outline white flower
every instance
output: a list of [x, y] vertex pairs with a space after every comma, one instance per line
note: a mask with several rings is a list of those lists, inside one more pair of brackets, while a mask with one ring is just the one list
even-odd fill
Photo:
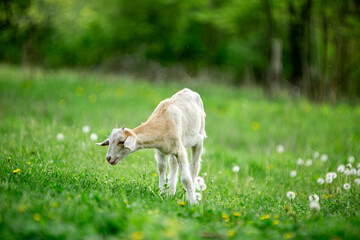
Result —
[[197, 185], [197, 189], [200, 191], [205, 191], [207, 186], [206, 185], [204, 182], [203, 184], [201, 184]]
[[342, 173], [344, 172], [345, 168], [346, 167], [342, 164], [340, 164], [337, 169], [337, 172]]
[[205, 183], [204, 179], [201, 177], [199, 176], [195, 178], [195, 185], [200, 185]]
[[360, 168], [360, 163], [357, 163], [357, 168]]
[[232, 169], [233, 172], [235, 173], [239, 172], [240, 168], [239, 166], [235, 165]]
[[98, 138], [98, 137], [96, 133], [92, 133], [90, 136], [90, 138], [92, 141], [96, 141]]
[[276, 151], [279, 153], [283, 153], [284, 151], [285, 150], [283, 145], [279, 145], [276, 147]]
[[354, 181], [354, 183], [357, 183], [355, 184], [360, 185], [360, 178], [356, 178]]
[[317, 181], [317, 183], [321, 185], [324, 184], [324, 179], [322, 178], [318, 178]]
[[318, 201], [311, 201], [309, 205], [310, 210], [314, 213], [319, 212], [320, 210], [320, 205]]
[[90, 131], [90, 127], [88, 125], [84, 125], [86, 126], [83, 126], [82, 131], [85, 133], [89, 133]]
[[349, 190], [350, 188], [350, 184], [349, 183], [345, 183], [343, 186], [343, 187], [345, 190]]
[[347, 169], [348, 168], [352, 168], [352, 164], [351, 163], [347, 163], [349, 164], [346, 164]]
[[337, 174], [334, 172], [330, 172], [326, 174], [326, 179], [329, 178], [333, 179], [337, 178]]
[[350, 175], [356, 175], [357, 174], [357, 170], [354, 168], [353, 167], [350, 171]]
[[328, 155], [326, 154], [322, 154], [320, 158], [321, 161], [326, 162], [328, 159]]
[[315, 159], [319, 157], [319, 152], [315, 151], [317, 152], [314, 152], [313, 156], [314, 158]]
[[206, 177], [207, 175], [206, 171], [205, 173], [204, 171], [203, 176]]
[[50, 164], [54, 164], [52, 163], [55, 161], [51, 160], [49, 162]]
[[286, 192], [288, 193], [286, 194], [289, 199], [294, 199], [295, 197], [295, 193], [291, 191], [288, 191], [290, 192]]
[[331, 178], [326, 178], [325, 182], [326, 180], [326, 184], [327, 182], [328, 184], [332, 183], [333, 179]]
[[297, 161], [297, 165], [299, 165], [299, 166], [304, 164], [304, 160], [300, 158], [298, 158]]
[[297, 174], [298, 173], [294, 170], [293, 169], [290, 173], [290, 177], [295, 177]]
[[348, 158], [348, 162], [351, 163], [353, 163], [355, 159], [354, 156], [349, 156]]
[[196, 192], [194, 195], [194, 196], [197, 201], [201, 201], [202, 198], [201, 193]]
[[350, 175], [350, 169], [346, 168], [344, 171], [344, 173], [346, 176]]
[[255, 179], [252, 177], [248, 177], [247, 181], [250, 182], [251, 182]]
[[358, 169], [357, 172], [357, 176], [360, 176], [360, 169]]
[[57, 138], [60, 142], [61, 141], [64, 139], [64, 134], [60, 133], [57, 134]]
[[305, 164], [305, 166], [307, 166], [308, 167], [312, 165], [312, 160], [310, 159], [308, 159]]
[[309, 201], [314, 201], [318, 202], [319, 200], [319, 199], [318, 195], [314, 194], [309, 196]]

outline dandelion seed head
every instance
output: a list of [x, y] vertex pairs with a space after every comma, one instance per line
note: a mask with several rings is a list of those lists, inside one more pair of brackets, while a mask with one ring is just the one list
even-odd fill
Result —
[[357, 176], [360, 176], [360, 169], [358, 169], [357, 172]]
[[278, 145], [276, 148], [277, 153], [281, 153], [280, 154], [284, 152], [285, 149], [283, 145]]
[[60, 141], [62, 141], [64, 138], [64, 134], [62, 133], [58, 133], [57, 135], [57, 139]]
[[346, 164], [347, 169], [348, 168], [352, 168], [352, 164], [351, 163], [347, 163], [349, 164]]
[[328, 159], [328, 155], [326, 154], [322, 154], [320, 158], [321, 161], [326, 162]]
[[319, 212], [320, 210], [320, 205], [318, 201], [311, 201], [309, 205], [310, 210], [314, 213]]
[[348, 163], [353, 163], [355, 159], [355, 157], [353, 156], [349, 156], [348, 159]]
[[354, 168], [353, 167], [350, 171], [350, 175], [356, 175], [357, 174], [357, 170]]
[[201, 193], [197, 192], [194, 194], [194, 196], [197, 201], [201, 201], [202, 197]]
[[290, 177], [295, 177], [297, 174], [296, 170], [292, 170], [290, 173]]
[[357, 168], [360, 168], [360, 163], [357, 163]]
[[255, 179], [252, 177], [248, 177], [247, 181], [250, 182], [251, 182]]
[[320, 154], [319, 153], [317, 150], [315, 153], [314, 151], [313, 157], [314, 159], [318, 158]]
[[308, 167], [312, 165], [312, 160], [310, 159], [308, 159], [305, 164], [305, 166], [307, 166]]
[[86, 126], [83, 126], [82, 131], [85, 133], [89, 133], [90, 131], [90, 127], [88, 125], [84, 125]]
[[292, 191], [288, 191], [287, 194], [286, 194], [289, 199], [294, 199], [295, 197], [295, 193]]
[[92, 133], [90, 136], [90, 139], [93, 141], [97, 141], [98, 139], [98, 135], [96, 133]]
[[195, 178], [195, 184], [198, 185], [206, 183], [205, 182], [203, 178], [199, 176]]
[[346, 168], [344, 171], [344, 175], [346, 175], [346, 176], [350, 175], [350, 169]]
[[332, 183], [333, 182], [333, 178], [326, 178], [325, 182], [328, 184]]
[[343, 187], [345, 190], [349, 190], [351, 186], [350, 185], [349, 183], [345, 183], [343, 186]]
[[239, 166], [235, 165], [232, 169], [233, 172], [235, 173], [239, 172], [240, 168]]
[[207, 187], [205, 183], [201, 184], [199, 184], [196, 186], [197, 190], [201, 191], [205, 191]]
[[320, 185], [324, 184], [324, 179], [322, 178], [318, 178], [317, 181], [318, 184]]
[[345, 169], [345, 165], [341, 164], [340, 164], [337, 169], [337, 172], [342, 173], [343, 173]]
[[360, 178], [356, 178], [354, 181], [354, 183], [357, 183], [355, 184], [360, 185]]
[[309, 196], [309, 201], [312, 202], [310, 201], [314, 201], [318, 202], [319, 200], [319, 196], [315, 194], [313, 194]]
[[297, 161], [297, 165], [299, 165], [299, 166], [304, 164], [304, 160], [302, 158], [298, 158]]

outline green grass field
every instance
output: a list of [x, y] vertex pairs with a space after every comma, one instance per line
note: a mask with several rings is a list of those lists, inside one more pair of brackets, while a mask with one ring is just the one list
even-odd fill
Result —
[[[317, 184], [317, 178], [325, 178], [326, 172], [336, 172], [339, 164], [347, 164], [349, 155], [355, 157], [352, 167], [357, 169], [360, 158], [360, 106], [314, 104], [302, 98], [295, 98], [284, 92], [272, 100], [266, 99], [260, 90], [252, 87], [239, 88], [202, 82], [174, 83], [151, 83], [145, 80], [126, 77], [71, 71], [24, 70], [8, 65], [0, 65], [0, 239], [200, 239], [204, 238], [223, 239], [360, 239], [360, 185], [355, 183], [358, 176], [339, 173], [332, 183]], [[153, 150], [142, 150], [131, 155], [114, 167], [108, 164], [105, 159], [107, 148], [97, 146], [90, 138], [90, 133], [96, 133], [101, 141], [107, 137], [116, 123], [132, 128], [145, 121], [161, 100], [170, 96], [186, 86], [201, 94], [207, 115], [206, 122], [207, 137], [200, 176], [204, 177], [207, 188], [202, 194], [202, 202], [196, 206], [190, 206], [186, 201], [183, 187], [179, 181], [175, 197], [160, 195], [156, 167]], [[309, 206], [309, 195], [314, 193], [319, 196], [320, 212], [311, 212]], [[297, 158], [312, 159], [312, 166], [297, 165]], [[315, 152], [328, 155], [328, 161], [323, 161], [314, 157]], [[295, 192], [296, 198], [290, 201], [286, 195], [289, 190]], [[82, 131], [84, 124], [92, 128], [89, 134]], [[283, 154], [276, 151], [279, 145], [285, 146]], [[236, 175], [231, 169], [236, 165], [241, 168]], [[350, 190], [343, 189], [344, 183], [350, 183]], [[65, 136], [63, 140], [56, 139], [59, 132]], [[289, 177], [292, 170], [298, 171], [295, 177]]]

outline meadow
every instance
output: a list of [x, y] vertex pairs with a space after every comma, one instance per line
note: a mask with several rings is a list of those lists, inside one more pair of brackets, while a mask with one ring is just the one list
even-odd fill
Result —
[[[292, 96], [284, 90], [269, 101], [258, 88], [249, 86], [236, 87], [190, 79], [186, 82], [152, 82], [131, 77], [72, 70], [59, 70], [23, 69], [9, 65], [0, 65], [0, 239], [241, 239], [360, 239], [360, 187], [359, 183], [360, 143], [360, 105], [313, 103], [304, 98]], [[153, 150], [142, 150], [129, 156], [114, 167], [108, 164], [105, 159], [107, 148], [94, 145], [107, 137], [116, 124], [134, 128], [146, 120], [160, 101], [172, 95], [185, 86], [201, 94], [207, 115], [205, 149], [200, 174], [204, 179], [207, 186], [198, 205], [192, 206], [185, 200], [185, 192], [180, 181], [175, 196], [160, 195], [156, 165]], [[309, 208], [309, 197], [312, 193], [318, 195], [320, 208]], [[333, 174], [329, 181], [328, 172], [336, 172], [336, 179]], [[293, 199], [288, 198], [290, 190], [294, 193]]]

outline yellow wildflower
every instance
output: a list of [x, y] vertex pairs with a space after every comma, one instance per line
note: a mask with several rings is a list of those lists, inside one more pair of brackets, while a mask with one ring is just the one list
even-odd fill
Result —
[[163, 236], [168, 237], [166, 238], [171, 238], [175, 236], [176, 235], [176, 231], [172, 228], [168, 228], [166, 229], [162, 232]]
[[185, 206], [186, 203], [184, 201], [180, 201], [177, 203], [181, 206]]
[[59, 206], [58, 202], [53, 202], [52, 205], [55, 209], [56, 208]]
[[290, 239], [294, 237], [294, 234], [290, 232], [286, 233], [284, 235], [285, 240], [286, 239]]
[[16, 173], [15, 174], [21, 171], [20, 169], [16, 169], [12, 171], [14, 172], [12, 173]]
[[252, 125], [252, 129], [256, 131], [260, 128], [260, 124], [257, 122], [253, 122]]
[[34, 213], [36, 214], [32, 214], [34, 215], [32, 216], [34, 221], [35, 221], [39, 222], [41, 219], [41, 215], [37, 213]]
[[273, 226], [274, 224], [275, 226], [279, 224], [279, 220], [274, 220], [273, 222]]
[[29, 162], [26, 163], [29, 165], [31, 165], [31, 163]]
[[231, 238], [233, 238], [235, 235], [235, 230], [230, 230], [228, 233], [228, 237]]
[[158, 175], [155, 173], [153, 173], [153, 176], [156, 177]]
[[235, 216], [233, 217], [239, 217], [240, 215], [240, 213], [236, 212], [235, 211], [233, 215]]
[[278, 219], [279, 217], [276, 213], [274, 216], [275, 219]]
[[229, 215], [225, 213], [223, 213], [221, 217], [226, 220], [230, 219], [229, 218]]
[[26, 208], [27, 207], [21, 204], [18, 206], [18, 211], [22, 213], [25, 212]]
[[265, 220], [270, 218], [270, 216], [271, 215], [267, 214], [260, 217], [261, 220]]
[[144, 239], [144, 235], [141, 231], [137, 231], [135, 232], [130, 235], [131, 239], [136, 240], [140, 240]]
[[272, 170], [273, 169], [273, 165], [271, 164], [269, 164], [268, 167], [269, 170]]

